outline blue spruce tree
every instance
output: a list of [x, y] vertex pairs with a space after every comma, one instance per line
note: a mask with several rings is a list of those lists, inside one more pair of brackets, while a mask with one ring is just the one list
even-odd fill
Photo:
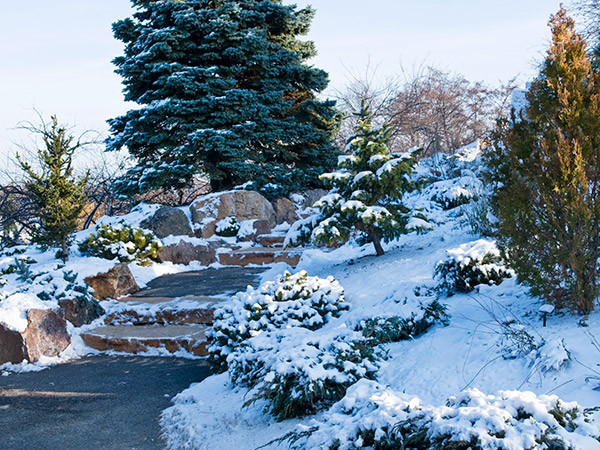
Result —
[[121, 193], [130, 195], [160, 188], [182, 188], [198, 174], [207, 175], [214, 191], [223, 190], [250, 181], [250, 188], [260, 190], [268, 196], [284, 195], [291, 191], [318, 185], [318, 175], [334, 166], [337, 154], [331, 140], [341, 121], [333, 101], [320, 101], [316, 95], [327, 87], [327, 73], [306, 63], [316, 52], [313, 43], [299, 40], [298, 36], [307, 34], [314, 11], [281, 4], [281, 0], [169, 0], [149, 1], [133, 0], [136, 10], [133, 17], [116, 22], [113, 26], [115, 37], [125, 43], [124, 55], [115, 58], [116, 72], [123, 77], [125, 99], [141, 106], [109, 121], [112, 136], [107, 140], [107, 149], [114, 150], [126, 147], [139, 163], [117, 184]]

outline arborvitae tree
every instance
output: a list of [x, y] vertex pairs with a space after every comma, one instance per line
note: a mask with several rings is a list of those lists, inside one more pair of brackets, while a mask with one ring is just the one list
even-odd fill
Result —
[[77, 222], [87, 202], [85, 191], [88, 176], [78, 178], [73, 175], [72, 160], [73, 154], [83, 144], [74, 141], [74, 137], [67, 134], [67, 129], [59, 125], [56, 116], [51, 116], [52, 123], [32, 130], [41, 135], [45, 147], [38, 149], [38, 157], [41, 168], [41, 174], [37, 173], [28, 162], [23, 161], [17, 154], [17, 158], [26, 176], [26, 187], [34, 207], [38, 222], [38, 226], [32, 230], [32, 242], [39, 244], [41, 248], [59, 247], [59, 257], [68, 260], [68, 249], [73, 232], [77, 230]]
[[331, 141], [341, 121], [334, 102], [318, 100], [316, 94], [324, 90], [328, 83], [328, 74], [305, 63], [317, 53], [312, 42], [299, 40], [297, 36], [307, 34], [314, 12], [310, 7], [297, 11], [295, 5], [284, 6], [280, 0], [170, 0], [150, 1], [132, 0], [137, 9], [133, 17], [116, 22], [113, 26], [115, 37], [125, 43], [125, 55], [115, 58], [116, 72], [123, 77], [125, 99], [141, 106], [109, 121], [112, 135], [107, 142], [109, 151], [125, 147], [137, 158], [138, 166], [130, 171], [118, 186], [122, 193], [139, 193], [157, 188], [185, 186], [198, 173], [208, 176], [213, 190], [222, 190], [250, 181], [248, 188], [259, 189], [271, 196], [316, 185], [320, 174], [334, 166], [336, 153]]
[[540, 74], [532, 84], [527, 96], [529, 104], [524, 113], [502, 123], [496, 135], [494, 148], [489, 154], [492, 180], [497, 183], [494, 202], [498, 219], [500, 242], [512, 267], [517, 271], [519, 279], [528, 283], [534, 295], [540, 295], [558, 307], [567, 307], [582, 314], [591, 312], [599, 292], [600, 220], [600, 78], [587, 57], [585, 40], [574, 31], [574, 23], [563, 8], [551, 18], [552, 42]]
[[404, 193], [415, 187], [409, 178], [416, 162], [415, 153], [391, 154], [388, 147], [390, 140], [390, 126], [386, 123], [379, 127], [373, 127], [369, 110], [363, 101], [354, 135], [349, 137], [347, 141], [348, 155], [340, 156], [338, 163], [339, 171], [323, 174], [322, 178], [332, 186], [332, 193], [319, 201], [320, 214], [311, 235], [315, 242], [328, 244], [347, 240], [353, 235], [361, 243], [372, 242], [379, 257], [384, 252], [380, 241], [388, 242], [404, 233], [408, 217], [407, 210], [401, 202]]

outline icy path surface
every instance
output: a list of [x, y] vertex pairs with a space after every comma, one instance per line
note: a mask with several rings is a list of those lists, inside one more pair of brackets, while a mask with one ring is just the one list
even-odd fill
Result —
[[202, 360], [170, 358], [95, 356], [59, 365], [40, 372], [19, 373], [0, 377], [0, 447], [5, 450], [44, 449], [81, 450], [163, 449], [165, 445], [160, 438], [159, 417], [162, 410], [169, 406], [170, 398], [194, 382], [202, 381], [209, 373], [208, 365]]

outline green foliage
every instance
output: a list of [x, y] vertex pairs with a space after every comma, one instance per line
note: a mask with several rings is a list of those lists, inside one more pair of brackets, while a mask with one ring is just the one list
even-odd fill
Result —
[[480, 197], [477, 201], [473, 202], [470, 207], [465, 210], [467, 220], [473, 234], [481, 236], [491, 236], [495, 230], [495, 226], [493, 222], [494, 218], [491, 215], [491, 206], [487, 197]]
[[125, 44], [124, 55], [115, 58], [116, 72], [124, 78], [125, 99], [141, 106], [109, 121], [112, 135], [107, 141], [108, 149], [115, 150], [126, 147], [139, 163], [117, 184], [123, 194], [141, 193], [161, 187], [181, 188], [188, 185], [194, 175], [203, 174], [209, 177], [213, 191], [227, 189], [251, 180], [249, 188], [260, 190], [267, 196], [275, 196], [319, 184], [318, 175], [333, 166], [337, 152], [331, 141], [339, 126], [340, 117], [332, 101], [319, 99], [317, 95], [327, 87], [327, 73], [306, 63], [316, 53], [313, 42], [298, 39], [308, 31], [314, 12], [310, 7], [298, 11], [295, 5], [283, 5], [281, 0], [229, 0], [214, 2], [204, 0], [136, 2], [137, 10], [133, 16], [113, 24], [114, 36]]
[[530, 285], [532, 294], [541, 296], [557, 307], [565, 307], [582, 314], [591, 312], [600, 291], [598, 265], [600, 250], [600, 76], [587, 57], [585, 40], [575, 31], [575, 24], [562, 8], [551, 20], [552, 42], [540, 74], [527, 94], [528, 106], [520, 116], [513, 114], [511, 122], [502, 121], [492, 139], [493, 148], [487, 153], [492, 179], [496, 187], [493, 201], [494, 213], [498, 218], [500, 244], [507, 256], [509, 264], [516, 270], [519, 280]]
[[[279, 421], [310, 415], [327, 408], [344, 397], [347, 388], [362, 378], [374, 379], [376, 374], [376, 355], [372, 347], [366, 341], [356, 340], [348, 342], [342, 339], [327, 346], [317, 344], [299, 345], [299, 358], [288, 357], [282, 360], [280, 365], [264, 364], [264, 358], [260, 351], [249, 355], [243, 362], [243, 374], [237, 378], [239, 369], [238, 360], [234, 358], [231, 370], [234, 380], [255, 388], [253, 396], [245, 405], [261, 400], [266, 400], [268, 405], [266, 409]], [[315, 366], [320, 366], [324, 369], [324, 374], [315, 375], [311, 373], [311, 369], [318, 370]], [[291, 370], [281, 370], [281, 366], [287, 365], [292, 366]], [[263, 382], [265, 376], [270, 377]]]
[[349, 307], [344, 301], [343, 289], [333, 277], [324, 278], [310, 277], [305, 270], [294, 274], [286, 272], [274, 281], [265, 283], [257, 289], [250, 288], [245, 292], [240, 292], [229, 302], [215, 311], [213, 328], [207, 335], [209, 342], [209, 360], [214, 371], [223, 373], [227, 368], [227, 357], [248, 339], [261, 333], [289, 327], [299, 327], [315, 330], [322, 327], [329, 319], [338, 316]]
[[227, 217], [217, 222], [215, 234], [222, 237], [232, 237], [237, 236], [240, 228], [240, 224], [237, 221], [235, 217]]
[[453, 197], [443, 196], [439, 198], [434, 198], [434, 201], [438, 202], [444, 210], [449, 210], [478, 200], [478, 197], [467, 192], [468, 193], [462, 193]]
[[426, 305], [421, 305], [423, 314], [418, 315], [413, 313], [410, 317], [406, 318], [398, 316], [384, 317], [376, 317], [367, 319], [360, 329], [363, 335], [375, 345], [396, 342], [413, 339], [423, 334], [436, 323], [446, 324], [448, 317], [445, 306], [435, 300]]
[[34, 262], [33, 260], [29, 261], [24, 258], [15, 258], [14, 268], [15, 266], [14, 272], [17, 276], [17, 280], [24, 282], [32, 280], [35, 277], [29, 265]]
[[162, 246], [161, 242], [150, 232], [145, 232], [140, 228], [133, 228], [129, 225], [121, 224], [117, 226], [107, 225], [101, 226], [84, 241], [79, 244], [79, 249], [82, 254], [86, 256], [94, 256], [110, 260], [116, 258], [123, 262], [136, 261], [142, 265], [149, 265], [153, 261], [157, 260]]
[[363, 101], [362, 110], [357, 114], [359, 119], [354, 134], [347, 141], [350, 154], [339, 157], [338, 172], [324, 174], [320, 177], [331, 185], [333, 192], [316, 203], [320, 213], [313, 226], [311, 239], [318, 244], [332, 244], [346, 241], [353, 235], [360, 244], [372, 242], [378, 256], [384, 253], [380, 241], [388, 242], [404, 233], [408, 218], [406, 209], [401, 202], [404, 193], [413, 189], [415, 184], [409, 179], [416, 161], [415, 154], [392, 154], [388, 147], [390, 140], [390, 126], [386, 124], [379, 128], [373, 126], [369, 109]]
[[[15, 258], [14, 263], [10, 264], [0, 271], [0, 275], [12, 274], [15, 273], [22, 277], [25, 274], [31, 274], [31, 269], [30, 271], [29, 265], [37, 263], [35, 262], [37, 261], [27, 256], [23, 258]], [[22, 252], [11, 252], [6, 254], [6, 256], [12, 256], [16, 254], [22, 254]], [[30, 279], [32, 278], [27, 276], [26, 278]]]
[[554, 395], [536, 395], [531, 392], [499, 391], [494, 395], [486, 394], [476, 389], [468, 389], [455, 396], [449, 397], [443, 406], [437, 407], [421, 403], [418, 398], [397, 392], [373, 381], [361, 380], [347, 390], [346, 398], [334, 405], [327, 413], [312, 421], [310, 427], [302, 426], [275, 441], [280, 443], [287, 440], [291, 449], [356, 450], [360, 449], [385, 450], [405, 449], [416, 450], [485, 450], [511, 448], [527, 450], [545, 449], [566, 450], [598, 447], [597, 427], [590, 410], [584, 410], [576, 402], [564, 403]]
[[481, 284], [492, 285], [498, 285], [506, 278], [510, 278], [513, 274], [502, 266], [502, 259], [497, 255], [489, 253], [480, 258], [471, 258], [466, 261], [462, 261], [452, 258], [437, 264], [435, 268], [435, 278], [441, 280], [436, 289], [444, 293], [448, 296], [452, 296], [456, 293], [469, 293], [473, 291], [476, 286]]
[[75, 143], [73, 136], [69, 136], [65, 127], [59, 126], [56, 116], [51, 117], [52, 122], [50, 127], [45, 125], [40, 129], [33, 130], [41, 135], [45, 147], [38, 150], [38, 155], [41, 166], [41, 174], [36, 173], [30, 164], [24, 161], [17, 155], [20, 165], [26, 176], [26, 186], [37, 215], [38, 227], [32, 230], [32, 242], [39, 244], [42, 249], [50, 247], [59, 247], [60, 252], [59, 256], [63, 259], [68, 259], [68, 247], [72, 239], [73, 232], [77, 230], [77, 221], [86, 205], [87, 199], [85, 192], [88, 176], [77, 178], [73, 176], [72, 159], [74, 152], [81, 146], [80, 142]]
[[305, 270], [295, 274], [285, 273], [273, 281], [263, 283], [257, 290], [249, 287], [247, 291], [239, 293], [215, 312], [215, 322], [208, 336], [209, 359], [214, 370], [227, 371], [233, 383], [251, 388], [249, 404], [258, 400], [266, 401], [265, 409], [280, 420], [312, 414], [330, 405], [344, 396], [347, 388], [361, 378], [373, 378], [376, 370], [374, 350], [368, 339], [346, 327], [338, 327], [328, 333], [320, 330], [325, 324], [348, 309], [341, 286], [332, 278], [309, 277]]

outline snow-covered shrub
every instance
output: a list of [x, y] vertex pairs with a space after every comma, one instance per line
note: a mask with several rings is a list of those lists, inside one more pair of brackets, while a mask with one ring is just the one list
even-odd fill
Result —
[[127, 262], [136, 261], [144, 265], [148, 265], [152, 261], [157, 259], [162, 246], [161, 242], [150, 232], [146, 232], [140, 228], [134, 228], [125, 224], [119, 224], [115, 225], [104, 225], [100, 227], [85, 240], [79, 244], [79, 249], [83, 256], [94, 256], [111, 260], [117, 258], [122, 262]]
[[62, 275], [62, 279], [58, 279], [49, 274], [45, 273], [37, 274], [40, 278], [32, 287], [31, 291], [36, 291], [39, 299], [46, 301], [50, 301], [54, 299], [60, 300], [66, 298], [82, 300], [83, 304], [92, 303], [99, 306], [91, 293], [87, 284], [79, 280], [77, 274], [72, 271], [58, 271]]
[[300, 425], [296, 431], [286, 436], [294, 449], [353, 450], [363, 448], [375, 450], [407, 449], [416, 450], [498, 450], [535, 450], [539, 449], [574, 450], [597, 448], [600, 428], [576, 402], [563, 402], [555, 395], [537, 395], [531, 392], [511, 391], [500, 391], [495, 395], [487, 395], [476, 389], [470, 389], [448, 399], [445, 406], [436, 407], [422, 404], [419, 398], [396, 392], [373, 381], [361, 380], [348, 389], [346, 396], [329, 410], [320, 421], [315, 420], [308, 426]]
[[14, 259], [14, 263], [10, 264], [6, 267], [0, 271], [0, 275], [13, 274], [13, 273], [17, 275], [17, 281], [25, 282], [30, 281], [34, 279], [36, 275], [31, 271], [30, 265], [35, 264], [36, 261], [28, 257], [18, 257]]
[[398, 316], [369, 318], [360, 325], [359, 329], [367, 339], [376, 344], [382, 344], [412, 339], [423, 334], [432, 326], [436, 323], [447, 323], [447, 315], [445, 306], [435, 300], [426, 305], [421, 304], [418, 313], [413, 313], [407, 318]]
[[555, 339], [546, 343], [539, 349], [537, 367], [544, 373], [559, 371], [559, 370], [568, 365], [571, 359], [571, 353], [567, 348], [563, 339]]
[[509, 320], [510, 321], [500, 322], [500, 330], [501, 336], [499, 344], [503, 352], [504, 358], [509, 359], [516, 358], [522, 356], [529, 356], [533, 358], [537, 357], [537, 350], [545, 344], [541, 338], [537, 338], [530, 333], [525, 325]]
[[467, 217], [467, 220], [473, 234], [484, 236], [491, 236], [495, 228], [495, 223], [497, 219], [492, 214], [488, 198], [484, 197], [480, 197], [477, 201], [473, 202], [469, 207], [464, 210]]
[[406, 230], [409, 232], [415, 231], [419, 234], [423, 234], [429, 231], [433, 230], [434, 226], [429, 219], [423, 212], [417, 212], [411, 216], [406, 226]]
[[208, 333], [209, 344], [209, 359], [215, 371], [224, 371], [227, 367], [227, 358], [240, 343], [263, 332], [292, 327], [301, 327], [313, 330], [320, 328], [332, 317], [337, 317], [343, 311], [349, 309], [344, 300], [343, 287], [332, 277], [324, 278], [310, 277], [305, 270], [294, 274], [286, 272], [273, 281], [267, 282], [256, 288], [248, 287], [247, 291], [239, 293], [224, 305], [215, 311], [213, 329]]
[[280, 420], [303, 416], [325, 409], [344, 397], [347, 388], [362, 378], [374, 378], [377, 367], [375, 361], [376, 357], [373, 348], [361, 334], [342, 327], [326, 333], [320, 333], [299, 327], [294, 327], [261, 334], [239, 345], [228, 359], [230, 377], [234, 383], [241, 384], [252, 388], [249, 403], [262, 399], [267, 401], [266, 410]]
[[449, 210], [457, 207], [463, 205], [470, 203], [472, 201], [477, 200], [477, 197], [471, 192], [461, 187], [454, 187], [449, 189], [433, 199], [440, 204], [444, 210]]
[[237, 221], [235, 217], [226, 217], [220, 220], [216, 223], [216, 227], [215, 232], [218, 236], [225, 237], [233, 237], [237, 235], [240, 229], [240, 225]]
[[501, 283], [503, 279], [513, 277], [513, 272], [503, 266], [499, 251], [494, 242], [481, 239], [474, 242], [462, 245], [458, 248], [447, 251], [448, 255], [447, 259], [438, 263], [435, 268], [435, 277], [441, 281], [437, 288], [449, 296], [459, 292], [469, 293], [478, 285], [483, 284], [492, 285]]

